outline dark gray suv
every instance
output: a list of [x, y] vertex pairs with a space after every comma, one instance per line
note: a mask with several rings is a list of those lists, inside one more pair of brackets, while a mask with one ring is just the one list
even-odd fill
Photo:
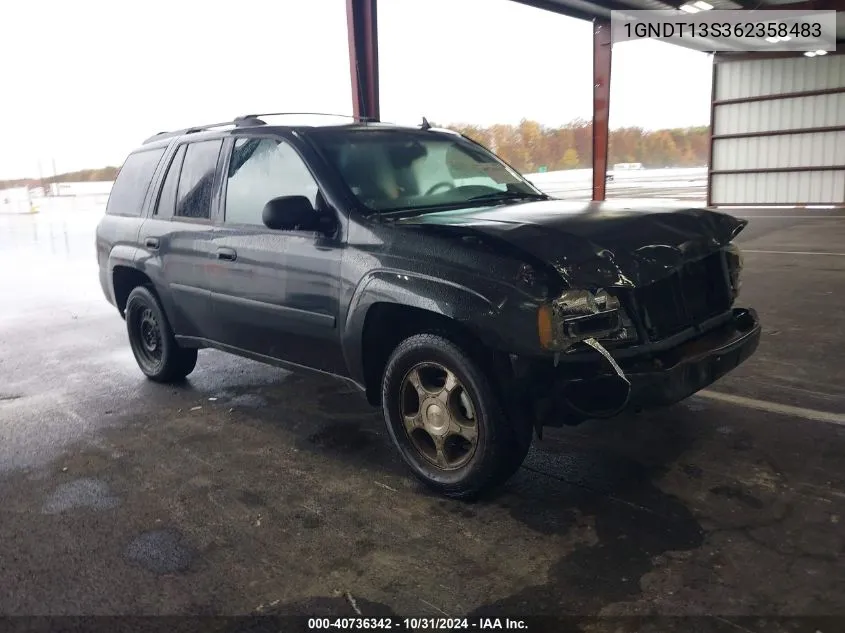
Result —
[[761, 328], [754, 310], [733, 306], [740, 287], [741, 255], [732, 241], [747, 222], [704, 209], [633, 208], [619, 203], [569, 202], [550, 198], [485, 148], [452, 131], [361, 122], [316, 126], [269, 125], [255, 114], [229, 122], [156, 135], [128, 156], [118, 176], [96, 236], [102, 290], [126, 320], [129, 341], [140, 368], [151, 379], [164, 382], [183, 379], [195, 368], [198, 348], [211, 347], [268, 363], [331, 374], [356, 386], [383, 412], [391, 437], [413, 473], [446, 495], [468, 498], [508, 478], [522, 463], [535, 430], [679, 401], [712, 383], [755, 352]]

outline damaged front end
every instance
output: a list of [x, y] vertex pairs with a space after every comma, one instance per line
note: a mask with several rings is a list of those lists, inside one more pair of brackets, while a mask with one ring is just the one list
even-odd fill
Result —
[[542, 346], [554, 360], [511, 359], [518, 380], [535, 408], [535, 424], [539, 432], [542, 426], [575, 425], [587, 419], [612, 417], [626, 410], [668, 405], [680, 401], [709, 385], [748, 358], [757, 348], [761, 329], [756, 313], [750, 309], [736, 309], [733, 304], [739, 293], [742, 256], [736, 245], [728, 244], [708, 255], [685, 263], [670, 274], [640, 287], [589, 290], [570, 289], [539, 307], [537, 315], [538, 335]]
[[554, 366], [552, 362], [516, 357], [511, 358], [515, 387], [531, 405], [538, 436], [543, 426], [576, 425], [588, 419], [612, 417], [625, 410], [641, 410], [674, 404], [705, 388], [738, 366], [754, 353], [759, 343], [761, 331], [759, 318], [753, 309], [733, 308], [724, 323], [697, 336], [670, 347], [656, 346], [649, 353], [611, 356], [607, 349], [594, 339], [586, 339], [573, 348], [584, 347], [596, 352], [587, 357], [579, 350], [577, 359]]
[[[460, 235], [465, 243], [480, 244], [488, 251], [525, 263], [517, 276], [517, 285], [529, 287], [531, 302], [519, 311], [518, 329], [503, 325], [497, 335], [502, 351], [510, 350], [510, 386], [525, 411], [535, 410], [536, 427], [578, 423], [588, 418], [607, 418], [626, 410], [670, 404], [701, 390], [745, 360], [757, 347], [761, 328], [755, 312], [733, 307], [740, 290], [742, 256], [733, 241], [749, 222], [723, 213], [693, 208], [653, 208], [652, 201], [585, 203], [552, 200], [431, 214], [406, 219], [402, 223]], [[538, 338], [527, 340], [535, 327]]]
[[631, 387], [630, 382], [607, 350], [597, 339], [609, 339], [617, 341], [636, 340], [636, 335], [631, 322], [617, 298], [602, 290], [595, 293], [585, 290], [569, 290], [553, 301], [541, 306], [538, 311], [538, 329], [541, 345], [546, 349], [554, 352], [554, 367], [558, 366], [560, 355], [580, 343], [596, 351], [613, 368], [613, 373], [602, 378], [599, 385], [591, 385], [591, 389], [598, 387], [603, 396], [601, 405], [595, 406], [595, 399], [583, 389], [580, 378], [574, 378], [563, 385], [571, 410], [582, 417], [610, 417], [622, 411], [628, 403]]

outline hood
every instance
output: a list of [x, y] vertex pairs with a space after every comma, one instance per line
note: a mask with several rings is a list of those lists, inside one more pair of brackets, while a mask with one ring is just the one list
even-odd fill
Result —
[[704, 209], [680, 207], [651, 201], [578, 202], [558, 200], [550, 200], [430, 213], [397, 220], [398, 225], [433, 226], [477, 235], [493, 242], [506, 243], [554, 268], [569, 286], [626, 287], [645, 286], [669, 275], [686, 263], [706, 256], [728, 244], [746, 225], [748, 221]]

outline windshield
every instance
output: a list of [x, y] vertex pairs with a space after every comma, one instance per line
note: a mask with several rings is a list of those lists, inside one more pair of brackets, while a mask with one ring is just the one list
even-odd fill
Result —
[[378, 213], [446, 208], [471, 204], [488, 204], [492, 201], [524, 198], [545, 197], [515, 171], [509, 168], [489, 152], [460, 136], [429, 131], [364, 129], [360, 130], [333, 130], [314, 135], [316, 141], [361, 204]]

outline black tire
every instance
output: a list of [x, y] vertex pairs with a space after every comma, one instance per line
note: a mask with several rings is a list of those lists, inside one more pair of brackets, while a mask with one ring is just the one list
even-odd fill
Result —
[[[440, 335], [425, 333], [411, 336], [399, 344], [388, 359], [382, 382], [382, 408], [390, 436], [413, 473], [425, 484], [443, 495], [460, 499], [470, 499], [505, 482], [521, 465], [529, 449], [533, 430], [526, 420], [509, 418], [505, 411], [505, 403], [497, 391], [494, 377], [483, 370], [481, 364], [455, 343]], [[457, 377], [459, 388], [471, 399], [473, 424], [476, 429], [476, 443], [464, 462], [458, 461], [457, 467], [445, 468], [434, 463], [431, 454], [420, 448], [418, 428], [406, 430], [403, 412], [407, 413], [406, 396], [412, 372], [429, 364], [444, 368]], [[412, 390], [411, 397], [417, 400], [418, 415], [422, 415], [423, 403]]]
[[126, 323], [130, 344], [137, 363], [144, 374], [153, 381], [164, 383], [181, 381], [194, 370], [197, 360], [197, 349], [183, 348], [178, 345], [158, 299], [149, 287], [139, 286], [130, 291], [125, 310]]

